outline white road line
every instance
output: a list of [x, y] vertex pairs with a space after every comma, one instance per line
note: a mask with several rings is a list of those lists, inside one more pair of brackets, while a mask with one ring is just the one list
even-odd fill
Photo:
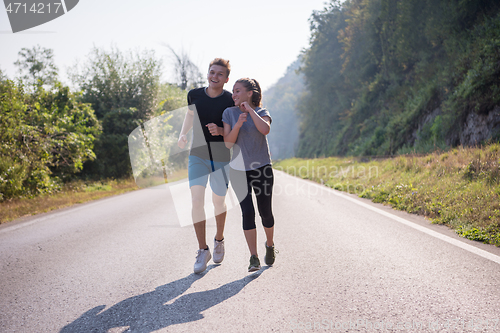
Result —
[[487, 251], [485, 251], [476, 247], [437, 232], [387, 212], [356, 199], [348, 196], [339, 191], [335, 190], [323, 185], [320, 185], [311, 181], [307, 181], [301, 178], [295, 177], [281, 171], [279, 172], [288, 177], [308, 183], [308, 185], [317, 187], [330, 192], [335, 195], [343, 198], [375, 212], [385, 216], [410, 227], [453, 245], [499, 264], [500, 264], [500, 257]]

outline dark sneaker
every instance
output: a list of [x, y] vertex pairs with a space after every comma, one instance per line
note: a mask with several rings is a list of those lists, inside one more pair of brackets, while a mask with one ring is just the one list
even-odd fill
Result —
[[207, 266], [207, 264], [211, 258], [211, 254], [208, 248], [206, 249], [199, 249], [197, 252], [196, 260], [194, 266], [194, 273], [200, 273], [206, 270]]
[[253, 272], [258, 270], [261, 268], [260, 263], [260, 261], [257, 256], [253, 255], [252, 255], [250, 259], [250, 264], [248, 268], [248, 272]]
[[265, 242], [266, 250], [265, 261], [266, 265], [270, 266], [274, 264], [276, 254], [279, 251], [275, 250], [274, 243], [272, 246], [268, 247], [267, 245], [267, 241]]

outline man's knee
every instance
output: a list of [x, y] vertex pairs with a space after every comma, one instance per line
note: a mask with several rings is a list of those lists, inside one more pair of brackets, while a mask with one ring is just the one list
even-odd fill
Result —
[[227, 209], [225, 201], [225, 196], [220, 196], [213, 193], [212, 200], [215, 209], [216, 215], [217, 215], [226, 211]]
[[201, 186], [192, 186], [191, 189], [191, 196], [193, 208], [201, 208], [204, 206], [205, 192], [205, 187]]
[[204, 205], [204, 198], [202, 197], [192, 197], [192, 204], [193, 208], [202, 208]]

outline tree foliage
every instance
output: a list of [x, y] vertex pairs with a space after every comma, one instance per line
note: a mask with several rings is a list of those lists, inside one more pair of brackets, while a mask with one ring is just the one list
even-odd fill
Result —
[[299, 118], [296, 111], [298, 107], [297, 104], [304, 90], [303, 74], [298, 74], [297, 71], [300, 65], [300, 59], [297, 59], [294, 63], [289, 66], [284, 76], [278, 80], [278, 82], [263, 93], [263, 106], [269, 109], [273, 120], [272, 125], [272, 129], [268, 136], [269, 143], [271, 154], [273, 159], [283, 159], [295, 156], [298, 144], [299, 132]]
[[29, 85], [33, 86], [40, 85], [51, 85], [57, 82], [58, 69], [55, 64], [53, 59], [54, 55], [52, 49], [47, 49], [38, 45], [30, 49], [28, 48], [22, 48], [18, 54], [20, 58], [14, 63], [17, 67], [22, 79]]
[[27, 92], [22, 83], [17, 84], [10, 80], [1, 80], [0, 85], [0, 200], [23, 196], [33, 196], [43, 193], [50, 193], [58, 189], [62, 181], [79, 172], [82, 168], [85, 161], [94, 159], [93, 147], [95, 139], [100, 134], [100, 126], [94, 113], [90, 106], [81, 102], [76, 94], [70, 92], [69, 88], [57, 82], [52, 90], [48, 91], [39, 86], [35, 92]]
[[459, 137], [466, 115], [472, 112], [486, 114], [499, 104], [500, 70], [500, 5], [494, 0], [441, 1], [421, 0], [348, 0], [343, 3], [334, 0], [322, 11], [315, 12], [311, 17], [311, 34], [310, 47], [304, 52], [302, 70], [305, 76], [308, 93], [303, 96], [299, 105], [302, 121], [298, 156], [310, 156], [352, 154], [359, 155], [384, 155], [411, 150], [428, 150], [461, 144]]
[[[38, 46], [32, 49], [23, 49], [16, 64], [21, 70], [17, 81], [9, 80], [0, 69], [0, 201], [17, 197], [32, 197], [40, 194], [56, 192], [64, 182], [76, 177], [109, 178], [129, 177], [131, 173], [128, 142], [128, 135], [139, 126], [154, 117], [163, 116], [168, 112], [185, 106], [187, 92], [174, 84], [160, 83], [161, 63], [152, 52], [132, 53], [125, 55], [118, 50], [105, 51], [94, 47], [85, 63], [75, 66], [70, 75], [80, 92], [74, 92], [57, 80], [57, 70], [53, 63], [53, 51]], [[161, 119], [169, 119], [166, 128], [180, 128], [183, 118], [180, 112], [174, 112]]]
[[187, 52], [183, 50], [176, 52], [171, 46], [167, 46], [171, 52], [173, 56], [174, 62], [174, 69], [176, 77], [176, 81], [178, 82], [179, 86], [182, 90], [188, 90], [200, 87], [203, 85], [204, 78], [199, 69], [191, 60]]
[[161, 61], [155, 57], [153, 52], [132, 53], [125, 55], [117, 49], [105, 50], [94, 48], [87, 58], [87, 62], [81, 66], [75, 66], [71, 75], [73, 80], [82, 91], [82, 101], [90, 103], [102, 125], [102, 133], [97, 140], [95, 148], [96, 160], [86, 166], [86, 172], [96, 177], [111, 177], [118, 178], [131, 175], [131, 168], [128, 153], [128, 135], [138, 126], [152, 117], [159, 107], [160, 80], [162, 67]]

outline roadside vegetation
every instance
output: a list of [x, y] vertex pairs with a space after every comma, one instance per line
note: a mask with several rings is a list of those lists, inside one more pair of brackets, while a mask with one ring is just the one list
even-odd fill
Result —
[[412, 152], [429, 153], [436, 147], [446, 150], [450, 147], [473, 146], [487, 140], [500, 141], [500, 127], [496, 120], [485, 120], [486, 125], [482, 130], [476, 129], [477, 135], [464, 135], [467, 126], [473, 128], [482, 125], [474, 119], [488, 119], [497, 117], [500, 98], [500, 2], [496, 0], [448, 1], [414, 0], [347, 0], [330, 2], [324, 10], [316, 12], [311, 16], [311, 36], [309, 49], [304, 50], [300, 72], [304, 75], [307, 93], [299, 95], [298, 112], [301, 116], [299, 141], [295, 156], [305, 158], [335, 156], [397, 155]]
[[[305, 175], [309, 179], [414, 213], [422, 214], [434, 222], [449, 225], [464, 237], [498, 245], [500, 241], [498, 164], [500, 132], [500, 3], [495, 0], [452, 1], [408, 0], [330, 0], [322, 11], [314, 11], [310, 18], [310, 44], [289, 67], [285, 76], [264, 94], [264, 103], [273, 116], [273, 130], [268, 138], [274, 158], [315, 158], [310, 160], [290, 159], [281, 162], [276, 166], [297, 167], [312, 163], [319, 172]], [[155, 117], [166, 116], [161, 128], [179, 128], [183, 118], [167, 112], [186, 106], [187, 90], [203, 85], [204, 77], [185, 52], [176, 52], [170, 47], [165, 49], [173, 55], [176, 83], [161, 82], [165, 69], [162, 59], [151, 50], [122, 52], [118, 48], [104, 49], [94, 47], [68, 71], [69, 87], [61, 82], [52, 50], [37, 46], [20, 50], [18, 62], [19, 76], [10, 79], [0, 71], [0, 221], [44, 211], [71, 203], [58, 203], [58, 199], [81, 201], [131, 189], [132, 168], [128, 146], [129, 134]], [[152, 142], [137, 136], [146, 148], [138, 156], [174, 170], [186, 168], [186, 159], [151, 158]], [[148, 168], [141, 171], [147, 181], [165, 180]], [[395, 156], [387, 159], [352, 157], [316, 158], [320, 156], [371, 156], [376, 155]], [[492, 143], [480, 149], [456, 148], [477, 145], [484, 142]], [[177, 133], [172, 129], [170, 138], [177, 138]], [[162, 145], [162, 153], [168, 154]]]
[[[0, 202], [0, 224], [20, 218], [48, 212], [54, 210], [70, 206], [121, 194], [140, 189], [133, 178], [116, 179], [106, 179], [98, 181], [94, 181], [74, 180], [63, 185], [57, 192], [51, 193], [47, 193], [30, 198], [16, 198]], [[187, 177], [187, 169], [181, 169], [169, 175], [169, 182], [173, 182]]]
[[[93, 48], [84, 60], [79, 62], [68, 72], [72, 88], [59, 81], [59, 71], [55, 64], [53, 51], [39, 46], [21, 49], [16, 63], [19, 75], [11, 79], [0, 71], [0, 223], [26, 216], [129, 191], [138, 188], [133, 179], [128, 146], [129, 135], [135, 129], [151, 119], [185, 106], [187, 91], [201, 82], [199, 72], [191, 63], [189, 75], [183, 75], [182, 70], [189, 60], [186, 53], [176, 57], [176, 66], [183, 81], [177, 84], [160, 81], [163, 71], [163, 61], [151, 51], [135, 52], [123, 52], [115, 48], [107, 49]], [[182, 120], [170, 117], [167, 122], [172, 128]], [[178, 163], [182, 170], [182, 162], [164, 160], [163, 163]]]
[[435, 152], [424, 156], [401, 155], [390, 158], [376, 159], [353, 157], [334, 157], [310, 159], [302, 159], [294, 158], [280, 161], [274, 164], [275, 168], [305, 179], [309, 179], [335, 189], [352, 193], [375, 202], [390, 205], [395, 209], [424, 216], [434, 223], [447, 225], [455, 230], [460, 236], [485, 243], [500, 246], [500, 144], [492, 144], [481, 148], [457, 148], [444, 152]]
[[8, 222], [23, 217], [39, 214], [66, 207], [119, 194], [138, 189], [133, 178], [128, 179], [116, 180], [89, 181], [78, 180], [65, 184], [56, 192], [51, 194], [47, 193], [30, 198], [16, 198], [4, 201], [0, 203], [0, 223]]

